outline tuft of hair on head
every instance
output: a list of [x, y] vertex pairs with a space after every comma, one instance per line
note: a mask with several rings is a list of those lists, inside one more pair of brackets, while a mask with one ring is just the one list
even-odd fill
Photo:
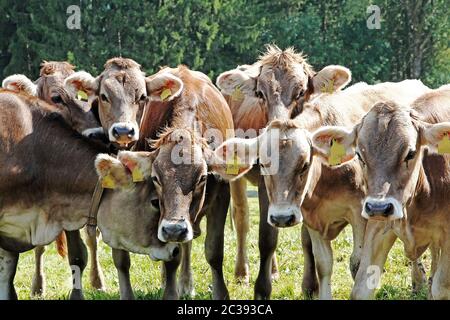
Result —
[[297, 52], [293, 47], [289, 47], [283, 50], [274, 44], [267, 44], [265, 53], [259, 56], [259, 62], [263, 65], [268, 65], [272, 67], [281, 67], [288, 68], [294, 64], [302, 64], [306, 74], [310, 76], [314, 76], [314, 71], [311, 65], [307, 62], [306, 57], [302, 52]]
[[270, 129], [278, 129], [282, 130], [282, 131], [291, 129], [295, 129], [299, 128], [299, 126], [294, 120], [290, 119], [284, 120], [278, 119], [274, 119], [268, 124], [267, 128]]
[[141, 67], [142, 66], [133, 60], [128, 58], [115, 57], [110, 59], [105, 63], [104, 67], [105, 69], [114, 68], [114, 67], [120, 69], [130, 69], [135, 68], [140, 69]]
[[43, 60], [43, 61], [40, 65], [41, 69], [40, 70], [40, 76], [48, 76], [58, 72], [62, 74], [67, 76], [74, 72], [75, 67], [71, 64], [69, 62], [63, 61], [49, 61]]

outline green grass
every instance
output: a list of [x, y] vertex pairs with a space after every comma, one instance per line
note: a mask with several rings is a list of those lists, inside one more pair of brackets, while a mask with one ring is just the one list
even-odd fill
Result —
[[[303, 272], [303, 258], [300, 240], [300, 226], [281, 230], [277, 251], [280, 274], [279, 279], [273, 283], [272, 299], [304, 299], [301, 290], [301, 283]], [[249, 255], [251, 277], [249, 286], [237, 283], [234, 279], [234, 267], [236, 247], [236, 237], [230, 226], [229, 215], [227, 219], [225, 234], [225, 246], [224, 275], [232, 299], [253, 299], [253, 286], [257, 275], [259, 255], [258, 248], [258, 229], [259, 215], [257, 198], [249, 198], [251, 229], [248, 237]], [[411, 285], [410, 266], [409, 260], [404, 256], [401, 243], [397, 241], [389, 256], [385, 267], [386, 271], [382, 280], [382, 285], [377, 294], [377, 299], [426, 299], [426, 292], [422, 292], [418, 295], [412, 295]], [[162, 297], [160, 270], [160, 263], [151, 261], [147, 256], [132, 254], [131, 278], [132, 284], [138, 299], [158, 299]], [[334, 299], [348, 299], [353, 283], [348, 266], [352, 245], [351, 228], [347, 227], [341, 235], [333, 242], [334, 256], [334, 265], [332, 281], [332, 291]], [[41, 299], [67, 299], [71, 286], [70, 270], [67, 261], [57, 255], [54, 245], [50, 245], [45, 254], [45, 269], [47, 277], [47, 290], [45, 296]], [[99, 254], [107, 285], [107, 292], [99, 292], [90, 287], [88, 274], [89, 266], [85, 272], [83, 282], [84, 290], [86, 299], [119, 299], [118, 281], [115, 268], [112, 261], [111, 250], [108, 246], [100, 242]], [[211, 299], [211, 274], [203, 252], [205, 226], [203, 221], [202, 230], [204, 234], [193, 242], [193, 269], [196, 294], [195, 299]], [[20, 299], [30, 299], [30, 290], [34, 266], [34, 255], [32, 251], [21, 255], [15, 281], [16, 289]], [[425, 269], [430, 270], [429, 253], [424, 260]]]

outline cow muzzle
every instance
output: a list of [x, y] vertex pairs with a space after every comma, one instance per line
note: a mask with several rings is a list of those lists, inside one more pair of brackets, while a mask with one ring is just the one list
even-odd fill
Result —
[[158, 237], [160, 241], [165, 242], [170, 242], [181, 243], [189, 241], [193, 239], [193, 230], [191, 224], [187, 221], [185, 219], [181, 220], [169, 220], [163, 219], [160, 224], [158, 230]]
[[298, 224], [302, 221], [302, 216], [299, 207], [292, 205], [280, 205], [274, 204], [269, 206], [268, 215], [268, 223], [273, 226], [281, 228], [294, 226]]
[[179, 244], [175, 243], [170, 243], [160, 246], [162, 247], [151, 248], [150, 253], [150, 258], [154, 261], [170, 261], [177, 257], [180, 254], [181, 250]]
[[394, 220], [403, 218], [403, 213], [402, 206], [399, 201], [393, 198], [378, 199], [367, 197], [364, 203], [362, 215], [364, 218], [368, 219], [384, 221], [389, 220]]
[[118, 123], [114, 123], [109, 130], [109, 138], [111, 142], [115, 142], [121, 146], [128, 147], [129, 144], [136, 142], [139, 138], [139, 129], [136, 124], [125, 122], [120, 122]]

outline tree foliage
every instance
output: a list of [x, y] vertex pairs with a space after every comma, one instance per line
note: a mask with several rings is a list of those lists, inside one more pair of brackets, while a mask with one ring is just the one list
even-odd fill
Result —
[[[39, 65], [42, 60], [68, 60], [78, 67], [96, 74], [101, 71], [106, 60], [114, 56], [130, 57], [139, 62], [148, 73], [153, 73], [166, 64], [172, 66], [182, 63], [214, 77], [219, 73], [240, 64], [253, 63], [264, 48], [265, 43], [274, 43], [282, 47], [293, 46], [307, 55], [316, 70], [328, 64], [341, 64], [350, 68], [356, 81], [376, 82], [409, 78], [420, 78], [427, 84], [433, 87], [450, 82], [450, 51], [449, 47], [450, 11], [447, 0], [380, 0], [377, 4], [381, 9], [381, 29], [369, 29], [366, 24], [368, 16], [366, 9], [371, 4], [371, 0], [276, 0], [272, 1], [224, 0], [153, 0], [149, 1], [91, 0], [81, 0], [77, 3], [68, 0], [22, 1], [0, 0], [0, 29], [0, 77], [15, 73], [24, 73], [33, 78], [38, 76]], [[78, 4], [81, 10], [81, 30], [69, 30], [65, 24], [70, 15], [65, 12], [71, 4]]]

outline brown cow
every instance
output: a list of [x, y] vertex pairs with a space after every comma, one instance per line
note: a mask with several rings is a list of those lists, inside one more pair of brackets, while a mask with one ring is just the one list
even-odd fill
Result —
[[[22, 91], [30, 95], [38, 97], [62, 110], [66, 109], [70, 112], [71, 122], [75, 130], [84, 135], [90, 138], [104, 140], [102, 136], [102, 130], [99, 123], [96, 118], [87, 101], [83, 101], [79, 96], [68, 93], [64, 87], [64, 80], [74, 73], [74, 66], [67, 62], [61, 61], [45, 61], [41, 64], [40, 77], [34, 82], [24, 75], [18, 74], [5, 78], [2, 84], [3, 88], [15, 91]], [[105, 288], [103, 273], [98, 260], [96, 239], [87, 238], [89, 252], [91, 257], [90, 279], [91, 285], [95, 288], [102, 290]], [[43, 266], [43, 254], [46, 247], [37, 247], [35, 251], [36, 269], [33, 277], [32, 290], [32, 295], [43, 295], [45, 291], [45, 278]]]
[[139, 127], [138, 120], [147, 97], [145, 79], [144, 73], [141, 70], [139, 65], [134, 60], [125, 58], [112, 58], [105, 63], [104, 70], [99, 76], [95, 78], [87, 72], [81, 71], [74, 73], [65, 80], [65, 88], [75, 96], [81, 91], [87, 96], [89, 102], [98, 101], [98, 106], [99, 118], [105, 133], [110, 141], [117, 144], [122, 148], [127, 148], [136, 142], [139, 138]]
[[[13, 281], [20, 252], [51, 243], [64, 229], [67, 235], [68, 243], [80, 241], [79, 229], [86, 225], [91, 196], [98, 179], [94, 165], [94, 160], [99, 153], [108, 151], [103, 145], [89, 140], [78, 134], [72, 128], [70, 113], [62, 110], [39, 99], [22, 94], [3, 90], [0, 94], [0, 114], [1, 132], [0, 147], [1, 179], [0, 192], [2, 199], [0, 211], [0, 299], [16, 299]], [[158, 210], [151, 205], [151, 199], [156, 197], [154, 190], [144, 183], [137, 185], [131, 183], [131, 175], [123, 177], [128, 173], [123, 165], [112, 166], [108, 169], [101, 165], [101, 160], [97, 160], [97, 169], [110, 170], [113, 176], [121, 176], [123, 191], [106, 193], [106, 199], [101, 203], [100, 213], [107, 212], [117, 221], [126, 221], [121, 230], [115, 229], [106, 219], [100, 219], [99, 228], [107, 234], [109, 239], [113, 237], [123, 240], [109, 243], [114, 247], [149, 254], [153, 259], [171, 260], [179, 255], [180, 248], [173, 244], [164, 244], [157, 239]], [[69, 261], [75, 272], [73, 280], [81, 286], [73, 288], [71, 299], [82, 298], [81, 276], [87, 262], [86, 250], [84, 246], [78, 244], [79, 252], [69, 249]], [[116, 195], [126, 208], [111, 204]], [[134, 202], [123, 202], [124, 196], [130, 200], [141, 199], [140, 203]], [[175, 290], [174, 286], [165, 289], [172, 294]], [[166, 280], [169, 285], [174, 281]]]
[[94, 134], [98, 131], [99, 123], [91, 109], [90, 104], [78, 95], [65, 90], [64, 86], [64, 82], [66, 78], [74, 74], [74, 66], [67, 62], [59, 61], [45, 61], [41, 64], [40, 77], [34, 82], [24, 75], [20, 74], [12, 75], [4, 79], [2, 85], [3, 88], [15, 91], [22, 91], [30, 95], [39, 97], [48, 103], [53, 104], [59, 108], [66, 109], [70, 112], [71, 120], [74, 129], [86, 136]]
[[[344, 126], [350, 126], [360, 119], [375, 102], [384, 97], [404, 102], [408, 102], [429, 89], [419, 81], [409, 80], [398, 83], [387, 83], [372, 85], [360, 83], [339, 92], [317, 94], [311, 101], [304, 104], [300, 113], [294, 120], [274, 120], [260, 136], [250, 139], [237, 138], [228, 140], [215, 151], [219, 157], [221, 153], [232, 154], [237, 149], [239, 159], [251, 164], [259, 158], [262, 173], [268, 192], [259, 196], [267, 198], [270, 203], [268, 213], [264, 218], [266, 223], [274, 227], [289, 227], [297, 224], [303, 219], [307, 229], [302, 230], [303, 244], [305, 255], [305, 273], [302, 288], [307, 296], [317, 289], [316, 267], [319, 280], [319, 298], [324, 299], [331, 299], [332, 250], [330, 241], [336, 237], [347, 224], [353, 225], [354, 247], [350, 265], [353, 277], [357, 271], [366, 221], [360, 215], [362, 194], [361, 181], [357, 179], [358, 167], [352, 162], [335, 170], [321, 164], [314, 156], [315, 152], [311, 144], [311, 132], [324, 124], [340, 124]], [[257, 298], [269, 298], [271, 289], [270, 281], [256, 283], [255, 293]], [[266, 227], [266, 233], [260, 233], [260, 239], [269, 237], [270, 247], [266, 247], [270, 258], [276, 246], [277, 234], [268, 232]], [[351, 77], [347, 74], [344, 79], [334, 78], [340, 83]], [[270, 264], [265, 264], [267, 273]]]
[[[339, 66], [327, 66], [319, 72], [315, 73], [302, 54], [297, 53], [291, 48], [283, 50], [271, 45], [255, 64], [241, 66], [235, 69], [222, 73], [217, 80], [217, 85], [225, 96], [232, 112], [237, 137], [257, 137], [257, 130], [265, 127], [267, 122], [276, 118], [287, 119], [301, 112], [304, 103], [323, 91], [337, 91], [344, 87], [349, 81], [347, 69]], [[246, 195], [246, 180], [259, 186], [259, 195], [266, 193], [264, 183], [259, 174], [257, 167], [243, 178], [235, 180], [230, 184], [232, 197], [232, 210], [237, 232], [238, 242], [238, 251], [235, 272], [236, 277], [248, 282], [249, 276], [246, 248], [246, 239], [248, 231], [248, 205]], [[268, 278], [271, 272], [273, 278], [277, 278], [277, 268], [275, 256], [274, 256], [271, 269], [260, 268], [257, 282], [261, 284], [270, 282]], [[260, 197], [260, 216], [267, 215], [268, 205], [266, 199]], [[269, 254], [262, 249], [269, 238], [261, 240], [260, 245], [261, 259], [266, 261]], [[267, 228], [269, 233], [277, 231], [265, 223], [266, 219], [262, 218], [260, 222], [260, 228]], [[261, 265], [266, 266], [264, 261]]]
[[[186, 270], [182, 270], [180, 293], [192, 293], [192, 278], [189, 265], [191, 240], [200, 234], [199, 224], [202, 217], [207, 215], [207, 233], [205, 243], [206, 258], [212, 269], [213, 281], [213, 299], [228, 299], [228, 292], [224, 281], [222, 268], [224, 227], [229, 201], [229, 184], [210, 174], [213, 168], [209, 165], [213, 149], [227, 137], [233, 136], [233, 125], [230, 110], [225, 100], [206, 75], [189, 69], [183, 65], [176, 68], [164, 68], [154, 75], [147, 77], [147, 90], [151, 102], [143, 116], [141, 138], [137, 145], [137, 150], [147, 149], [151, 152], [120, 152], [117, 157], [133, 172], [136, 167], [151, 176], [158, 195], [161, 214], [158, 231], [158, 237], [161, 241], [171, 243], [183, 243], [183, 259]], [[149, 147], [144, 138], [155, 139]], [[123, 268], [119, 272], [127, 273], [129, 269]], [[126, 297], [132, 297], [132, 291]]]
[[450, 191], [450, 157], [443, 154], [450, 153], [449, 142], [446, 149], [439, 144], [445, 139], [449, 141], [450, 131], [450, 122], [438, 122], [450, 120], [450, 90], [446, 88], [424, 94], [408, 107], [390, 101], [377, 103], [363, 119], [350, 130], [338, 127], [326, 127], [318, 130], [314, 135], [313, 141], [325, 156], [330, 152], [326, 141], [320, 138], [325, 136], [342, 142], [347, 154], [351, 157], [358, 155], [361, 177], [364, 182], [364, 203], [362, 215], [368, 221], [361, 264], [351, 296], [356, 299], [366, 299], [371, 297], [379, 280], [379, 276], [372, 287], [370, 285], [375, 266], [380, 276], [389, 251], [398, 236], [404, 244], [406, 256], [413, 261], [417, 260], [428, 247], [432, 247], [432, 263], [430, 296], [434, 299], [450, 299], [450, 209], [448, 197]]

